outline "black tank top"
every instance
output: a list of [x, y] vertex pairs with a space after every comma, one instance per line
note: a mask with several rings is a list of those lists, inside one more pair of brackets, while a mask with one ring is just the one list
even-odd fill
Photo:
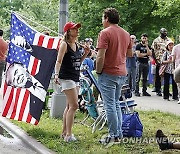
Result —
[[60, 72], [59, 73], [59, 77], [60, 79], [71, 80], [76, 81], [74, 82], [79, 82], [80, 72], [80, 67], [81, 63], [80, 62], [82, 55], [82, 53], [79, 49], [76, 43], [76, 51], [73, 51], [72, 49], [66, 41], [67, 45], [67, 51], [64, 56], [61, 66]]

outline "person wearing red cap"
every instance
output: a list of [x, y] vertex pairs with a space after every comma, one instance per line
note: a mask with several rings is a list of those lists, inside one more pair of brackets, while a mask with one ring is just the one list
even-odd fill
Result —
[[60, 84], [62, 88], [62, 92], [64, 92], [66, 96], [66, 105], [67, 103], [63, 116], [63, 123], [62, 138], [63, 136], [65, 142], [77, 141], [76, 140], [76, 139], [72, 133], [72, 127], [74, 120], [75, 111], [77, 110], [78, 106], [78, 96], [79, 84], [80, 70], [80, 66], [82, 62], [88, 54], [90, 50], [89, 46], [83, 45], [81, 46], [85, 49], [83, 55], [79, 48], [77, 41], [76, 43], [79, 32], [78, 31], [78, 29], [82, 26], [80, 25], [82, 24], [78, 23], [69, 22], [65, 24], [64, 29], [64, 36], [60, 44], [59, 50], [55, 67], [55, 77], [54, 81], [56, 84]]

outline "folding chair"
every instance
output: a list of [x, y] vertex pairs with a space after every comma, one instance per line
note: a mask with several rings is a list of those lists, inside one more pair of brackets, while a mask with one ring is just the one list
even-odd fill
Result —
[[[98, 85], [97, 81], [93, 75], [91, 71], [87, 70], [86, 70], [88, 75], [90, 79], [97, 89], [100, 95], [100, 97], [102, 101], [98, 102], [97, 103], [97, 110], [99, 111], [98, 113], [99, 115], [92, 125], [92, 133], [94, 133], [96, 131], [97, 127], [101, 125], [102, 126], [98, 129], [101, 130], [102, 130], [107, 121], [107, 119], [105, 111], [103, 107], [103, 101], [101, 93], [99, 88]], [[132, 94], [128, 85], [123, 85], [121, 93], [122, 95], [120, 96], [122, 96], [120, 101], [120, 105], [123, 113], [127, 113], [126, 112], [127, 107], [131, 109], [132, 110], [134, 110], [134, 107], [138, 104], [134, 103], [134, 100], [127, 100], [125, 99], [133, 97], [132, 96]], [[127, 93], [127, 92], [131, 93], [131, 95]], [[126, 104], [125, 102], [126, 101]]]
[[[95, 99], [93, 95], [93, 93], [91, 87], [92, 84], [90, 79], [86, 77], [80, 77], [80, 88], [79, 93], [81, 96], [82, 100], [84, 103], [84, 108], [88, 113], [87, 117], [81, 122], [81, 124], [85, 124], [85, 121], [90, 117], [91, 117], [95, 120], [98, 116], [98, 112], [97, 111]], [[81, 102], [79, 102], [79, 106], [81, 107], [78, 108], [82, 108], [81, 105]]]

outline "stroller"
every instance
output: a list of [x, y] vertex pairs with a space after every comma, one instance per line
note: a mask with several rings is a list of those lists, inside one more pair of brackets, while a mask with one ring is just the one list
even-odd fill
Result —
[[87, 110], [88, 115], [87, 116], [81, 123], [84, 124], [86, 120], [87, 120], [89, 116], [93, 118], [95, 120], [98, 116], [98, 112], [97, 112], [95, 99], [93, 95], [93, 93], [91, 87], [92, 83], [90, 79], [87, 77], [80, 77], [80, 86], [79, 95], [81, 96], [81, 100], [79, 102], [79, 107], [81, 111]]

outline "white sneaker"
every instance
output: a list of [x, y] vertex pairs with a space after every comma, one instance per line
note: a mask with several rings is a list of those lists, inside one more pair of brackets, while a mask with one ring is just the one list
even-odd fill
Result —
[[70, 136], [66, 136], [64, 139], [65, 142], [68, 142], [77, 141], [77, 140], [73, 134]]
[[180, 100], [179, 98], [178, 104], [180, 104]]

